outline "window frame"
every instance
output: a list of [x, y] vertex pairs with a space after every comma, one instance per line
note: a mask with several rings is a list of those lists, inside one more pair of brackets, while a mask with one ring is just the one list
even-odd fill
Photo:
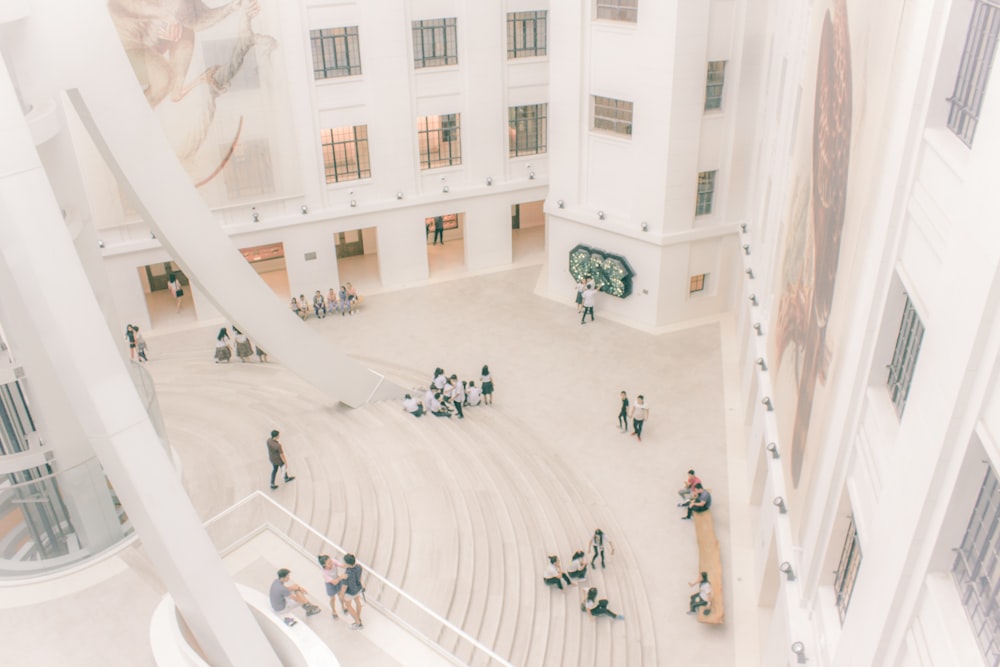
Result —
[[980, 117], [981, 108], [996, 52], [997, 44], [1000, 39], [1000, 3], [995, 0], [975, 0], [967, 31], [960, 63], [952, 95], [945, 100], [949, 103], [947, 126], [965, 145], [971, 148]]
[[[507, 60], [523, 58], [547, 56], [547, 10], [532, 10], [534, 11], [507, 12]], [[532, 26], [530, 37], [531, 46], [528, 46], [529, 39], [528, 30], [528, 25]], [[518, 42], [524, 45], [519, 47]]]
[[[508, 107], [508, 157], [543, 154], [547, 152], [547, 103], [530, 104]], [[532, 116], [519, 116], [522, 112], [530, 109], [535, 111], [536, 115]], [[522, 142], [522, 137], [526, 138]]]
[[[349, 181], [360, 180], [372, 177], [367, 124], [324, 129], [320, 131], [321, 148], [324, 167], [324, 176], [326, 184], [330, 185]], [[349, 139], [338, 139], [335, 133], [347, 130], [351, 131]], [[343, 150], [343, 160], [338, 160], [338, 146]], [[343, 165], [343, 169], [338, 168]]]
[[695, 217], [711, 215], [714, 207], [714, 197], [717, 179], [717, 170], [708, 170], [710, 171], [699, 172], [697, 188]]
[[[726, 68], [728, 60], [718, 60], [716, 61], [708, 61], [706, 75], [706, 89], [704, 111], [710, 111], [722, 110]], [[713, 71], [713, 65], [721, 65], [721, 71]]]
[[[314, 80], [322, 80], [362, 75], [359, 34], [358, 26], [342, 26], [344, 27], [328, 28], [310, 30], [310, 45], [313, 63]], [[338, 42], [343, 44], [342, 54], [337, 48]], [[345, 62], [341, 63], [338, 57], [343, 57]], [[332, 66], [328, 64], [329, 58], [333, 60]]]
[[[458, 65], [457, 22], [456, 16], [447, 18], [414, 20], [411, 26], [413, 45], [414, 69], [422, 69]], [[431, 55], [427, 55], [426, 50], [428, 35], [430, 39]], [[438, 53], [438, 45], [443, 45], [442, 53]]]
[[638, 0], [595, 0], [594, 9], [594, 15], [596, 19], [633, 23], [637, 23], [638, 17]]
[[897, 418], [901, 418], [904, 412], [919, 355], [925, 328], [908, 294], [907, 295], [894, 347], [892, 360], [889, 364], [886, 383]]
[[863, 556], [855, 522], [852, 513], [837, 568], [835, 572], [834, 589], [837, 611], [842, 626], [847, 614]]
[[689, 281], [689, 294], [697, 294], [705, 291], [708, 274], [706, 273], [691, 275]]
[[[461, 113], [424, 116], [417, 118], [418, 148], [418, 159], [420, 163], [420, 171], [451, 166], [457, 166], [462, 164], [461, 144]], [[437, 135], [437, 148], [436, 152], [431, 152], [432, 139], [433, 135]], [[430, 127], [430, 119], [438, 119], [438, 127]], [[443, 153], [442, 149], [444, 145], [448, 146], [447, 157], [442, 157]], [[437, 158], [432, 157], [436, 154]]]
[[[598, 95], [591, 95], [591, 130], [616, 136], [631, 137], [633, 132], [634, 112], [634, 102]], [[599, 110], [607, 111], [600, 115]]]

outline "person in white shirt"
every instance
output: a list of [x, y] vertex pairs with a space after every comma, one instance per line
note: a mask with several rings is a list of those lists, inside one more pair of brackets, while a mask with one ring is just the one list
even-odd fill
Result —
[[689, 614], [696, 614], [699, 607], [705, 607], [703, 614], [707, 617], [711, 612], [712, 589], [707, 572], [701, 572], [701, 576], [700, 580], [689, 582], [689, 586], [698, 586], [698, 591], [694, 594], [690, 596]]
[[649, 409], [642, 395], [638, 395], [636, 403], [631, 409], [631, 415], [633, 422], [633, 434], [641, 443], [643, 426], [649, 415]]
[[591, 282], [584, 291], [582, 295], [583, 311], [581, 320], [581, 324], [585, 324], [585, 319], [588, 313], [590, 314], [592, 322], [594, 319], [594, 310], [595, 298], [597, 291]]
[[573, 582], [570, 579], [562, 570], [559, 561], [558, 556], [552, 555], [548, 557], [548, 564], [543, 573], [543, 580], [545, 584], [550, 586], [554, 585], [563, 591], [563, 580], [568, 585], [572, 585]]
[[482, 390], [478, 387], [476, 387], [474, 381], [470, 381], [468, 387], [466, 397], [466, 405], [473, 406], [479, 405], [482, 397]]
[[462, 407], [466, 397], [464, 387], [455, 374], [451, 374], [447, 387], [450, 387], [450, 393], [451, 403], [458, 414], [459, 419], [464, 419], [463, 409]]
[[597, 599], [598, 593], [597, 588], [591, 587], [587, 592], [581, 604], [581, 611], [588, 612], [593, 616], [606, 615], [618, 620], [624, 620], [624, 615], [618, 614], [608, 609], [608, 599]]
[[424, 411], [423, 407], [419, 401], [413, 398], [410, 394], [406, 394], [402, 403], [404, 409], [415, 417], [421, 417]]
[[451, 413], [447, 409], [442, 403], [440, 399], [440, 393], [435, 393], [431, 398], [428, 406], [431, 413], [438, 417], [451, 417]]
[[570, 578], [576, 580], [585, 580], [587, 573], [587, 568], [586, 555], [584, 551], [578, 550], [573, 554], [571, 562], [571, 568], [568, 573]]

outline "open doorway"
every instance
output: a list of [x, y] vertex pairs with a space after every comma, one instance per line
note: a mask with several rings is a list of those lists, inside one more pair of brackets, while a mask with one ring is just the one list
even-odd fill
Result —
[[449, 274], [462, 273], [466, 271], [465, 260], [464, 227], [465, 219], [465, 213], [448, 213], [429, 217], [424, 219], [424, 225], [427, 233], [428, 249], [428, 268], [430, 277], [438, 277]]
[[[168, 327], [195, 321], [196, 315], [188, 277], [171, 261], [137, 267], [137, 271], [145, 294], [147, 310], [152, 328]], [[172, 275], [180, 285], [184, 293], [180, 298], [180, 308], [172, 291], [168, 286]]]
[[543, 208], [543, 200], [528, 202], [511, 205], [512, 249], [512, 261], [516, 264], [542, 264], [545, 259], [545, 216]]
[[381, 282], [378, 264], [377, 243], [377, 231], [375, 227], [370, 227], [334, 233], [334, 240], [337, 262], [337, 268], [341, 284], [351, 283], [361, 293], [369, 292], [380, 287]]
[[282, 301], [289, 301], [290, 293], [283, 244], [279, 242], [240, 249], [241, 254], [261, 278]]

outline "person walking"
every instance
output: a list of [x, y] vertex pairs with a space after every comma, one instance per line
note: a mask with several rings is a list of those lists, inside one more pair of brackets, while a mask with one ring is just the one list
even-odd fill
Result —
[[643, 426], [649, 415], [649, 407], [644, 403], [644, 399], [643, 395], [637, 395], [636, 403], [631, 410], [631, 415], [633, 423], [633, 434], [641, 443]]
[[146, 354], [147, 344], [143, 336], [140, 332], [138, 326], [132, 325], [134, 339], [139, 360], [142, 362], [149, 362]]
[[626, 391], [622, 390], [620, 393], [621, 405], [618, 417], [618, 425], [624, 435], [628, 431], [629, 400]]
[[585, 324], [586, 317], [589, 312], [592, 323], [594, 320], [594, 311], [595, 297], [597, 292], [594, 285], [592, 283], [588, 283], [582, 295], [583, 315], [582, 313], [581, 324]]
[[361, 600], [364, 590], [361, 580], [363, 570], [361, 565], [356, 562], [356, 557], [349, 553], [344, 556], [345, 572], [344, 595], [347, 600], [345, 611], [355, 620], [350, 629], [363, 629], [364, 627], [361, 617]]
[[583, 309], [583, 293], [585, 289], [585, 286], [582, 278], [577, 280], [575, 288], [576, 288], [575, 301], [577, 308], [577, 313], [581, 313]]
[[128, 344], [130, 357], [131, 362], [136, 360], [136, 343], [134, 329], [133, 325], [128, 324], [125, 333], [125, 338]]
[[494, 384], [493, 379], [489, 370], [488, 365], [483, 365], [481, 372], [481, 386], [483, 402], [484, 405], [492, 405], [493, 401], [492, 397], [494, 389]]
[[233, 330], [235, 338], [237, 356], [245, 363], [247, 359], [251, 357], [253, 353], [253, 348], [247, 336], [243, 333], [234, 325]]
[[279, 430], [271, 430], [271, 437], [266, 441], [269, 459], [272, 466], [272, 470], [270, 478], [270, 487], [273, 491], [279, 487], [275, 484], [277, 472], [280, 468], [284, 468], [284, 482], [287, 483], [294, 480], [295, 476], [290, 476], [288, 471], [286, 458], [282, 445], [278, 439], [279, 434]]
[[229, 338], [226, 327], [222, 327], [218, 333], [215, 352], [215, 363], [219, 363], [224, 362], [229, 363], [231, 358], [231, 350], [228, 344]]
[[180, 311], [182, 307], [182, 298], [184, 294], [183, 288], [175, 273], [170, 273], [168, 279], [168, 288], [175, 299], [176, 303], [176, 312]]

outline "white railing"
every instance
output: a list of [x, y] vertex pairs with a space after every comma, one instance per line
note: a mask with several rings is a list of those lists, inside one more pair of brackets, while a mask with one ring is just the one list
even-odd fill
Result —
[[[514, 667], [511, 663], [385, 578], [359, 559], [365, 571], [365, 598], [367, 602], [454, 664]], [[346, 551], [272, 499], [260, 491], [256, 491], [207, 521], [203, 525], [219, 551], [223, 556], [246, 543], [269, 528], [302, 554], [314, 560], [317, 554], [327, 553], [344, 555]]]

